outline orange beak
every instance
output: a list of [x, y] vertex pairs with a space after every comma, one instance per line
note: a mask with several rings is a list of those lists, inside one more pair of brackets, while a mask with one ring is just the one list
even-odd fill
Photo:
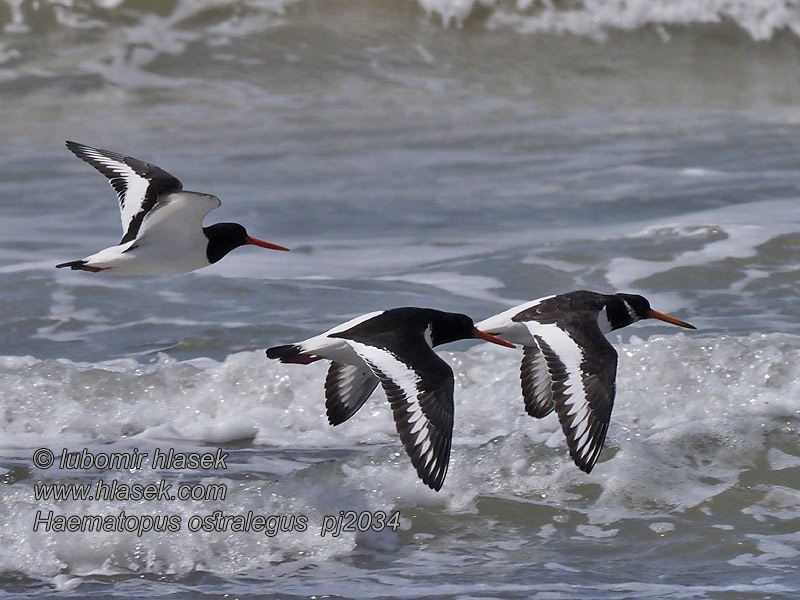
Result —
[[500, 338], [475, 328], [474, 328], [472, 333], [474, 338], [481, 339], [485, 341], [497, 344], [505, 347], [516, 348], [513, 344], [504, 340]]
[[647, 314], [647, 318], [652, 318], [660, 320], [668, 323], [686, 328], [692, 329], [696, 329], [696, 327], [686, 322], [665, 314], [659, 312], [651, 309]]
[[279, 245], [248, 236], [246, 239], [246, 244], [255, 245], [263, 248], [276, 250], [287, 251], [290, 249]]

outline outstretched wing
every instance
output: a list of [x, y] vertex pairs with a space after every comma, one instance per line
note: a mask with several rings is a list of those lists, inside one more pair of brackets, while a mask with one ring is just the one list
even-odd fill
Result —
[[524, 346], [520, 372], [521, 385], [526, 412], [533, 417], [542, 418], [551, 413], [555, 408], [553, 400], [552, 383], [547, 362], [537, 343], [533, 346]]
[[205, 217], [209, 212], [220, 206], [221, 202], [215, 195], [187, 191], [183, 191], [161, 196], [153, 208], [144, 216], [138, 231], [137, 237], [141, 239], [146, 235], [157, 235], [166, 239], [172, 239], [178, 246], [178, 240], [188, 237], [190, 241], [202, 236], [202, 224]]
[[159, 167], [128, 156], [70, 141], [66, 141], [66, 146], [78, 157], [92, 166], [109, 179], [110, 184], [116, 192], [119, 200], [123, 235], [120, 244], [135, 240], [145, 216], [156, 207], [160, 196], [181, 191], [182, 183], [176, 178]]
[[[538, 349], [525, 348], [530, 357], [527, 362], [523, 358], [523, 393], [525, 394], [526, 371], [530, 390], [534, 390], [530, 396], [526, 395], [526, 407], [546, 407], [548, 394], [542, 363], [544, 360], [549, 380], [549, 394], [566, 438], [571, 456], [576, 465], [587, 473], [591, 471], [598, 458], [604, 442], [614, 402], [617, 355], [615, 350], [599, 330], [582, 331], [579, 336], [554, 324], [544, 324], [528, 320], [526, 324], [537, 343]], [[580, 346], [575, 340], [582, 340]]]
[[421, 338], [404, 340], [403, 361], [390, 348], [374, 346], [350, 340], [352, 346], [379, 379], [390, 403], [399, 436], [421, 480], [437, 492], [442, 487], [449, 463], [454, 412], [453, 394], [454, 390], [454, 380], [452, 370]]
[[326, 408], [330, 425], [337, 425], [343, 423], [355, 414], [369, 397], [377, 386], [379, 381], [370, 368], [340, 363], [333, 360], [330, 366], [326, 377], [325, 386]]

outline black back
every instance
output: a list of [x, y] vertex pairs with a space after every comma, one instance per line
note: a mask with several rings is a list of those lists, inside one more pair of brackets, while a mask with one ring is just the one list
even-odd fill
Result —
[[511, 320], [522, 322], [532, 320], [545, 324], [557, 323], [564, 329], [572, 333], [580, 331], [590, 322], [596, 322], [599, 313], [605, 307], [608, 320], [613, 330], [625, 327], [646, 317], [651, 307], [648, 300], [640, 295], [621, 293], [611, 295], [585, 290], [580, 290], [557, 295], [546, 299], [534, 306], [514, 316]]
[[611, 300], [613, 296], [585, 290], [580, 290], [557, 295], [543, 300], [534, 306], [514, 316], [511, 320], [519, 322], [536, 321], [545, 324], [553, 324], [558, 323], [564, 330], [574, 330], [577, 326], [586, 322], [590, 318], [596, 321], [598, 314], [607, 303]]
[[398, 344], [403, 345], [403, 340], [412, 340], [411, 345], [416, 345], [417, 340], [425, 335], [425, 331], [430, 327], [431, 342], [433, 346], [473, 337], [474, 324], [472, 319], [464, 314], [444, 312], [434, 309], [411, 307], [402, 307], [388, 310], [345, 331], [334, 334], [330, 337], [339, 337], [356, 340], [373, 346], [385, 348], [392, 347], [397, 348]]

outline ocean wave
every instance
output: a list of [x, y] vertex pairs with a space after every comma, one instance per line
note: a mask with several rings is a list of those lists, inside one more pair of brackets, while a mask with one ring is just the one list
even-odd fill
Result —
[[[127, 439], [160, 440], [212, 444], [245, 442], [255, 447], [288, 448], [338, 448], [388, 444], [401, 451], [390, 414], [379, 391], [352, 420], [342, 427], [330, 427], [325, 419], [323, 389], [326, 365], [319, 363], [304, 368], [267, 362], [262, 351], [236, 353], [221, 362], [205, 359], [179, 361], [163, 356], [156, 362], [144, 365], [131, 358], [96, 364], [7, 356], [0, 359], [0, 376], [4, 380], [0, 425], [3, 449], [28, 448], [53, 440], [74, 443], [112, 443]], [[676, 439], [687, 438], [677, 449], [676, 462], [697, 460], [692, 445], [700, 435], [731, 437], [750, 429], [758, 446], [764, 433], [781, 433], [800, 413], [794, 403], [800, 391], [800, 337], [784, 334], [757, 334], [708, 340], [681, 334], [644, 341], [634, 337], [628, 344], [618, 345], [620, 357], [617, 401], [606, 449], [597, 470], [615, 469], [627, 454], [649, 447], [652, 452], [674, 453]], [[441, 353], [457, 374], [455, 452], [481, 452], [481, 446], [521, 435], [541, 445], [554, 469], [572, 469], [556, 419], [535, 420], [525, 415], [518, 387], [518, 353], [491, 348]], [[472, 478], [469, 462], [462, 464], [455, 458], [452, 475]], [[541, 469], [536, 460], [525, 460], [525, 469]], [[725, 468], [733, 466], [731, 456], [720, 458]]]
[[[518, 507], [506, 517], [527, 530], [539, 523], [544, 538], [569, 521], [575, 539], [614, 538], [632, 520], [645, 523], [656, 536], [671, 533], [675, 515], [698, 509], [725, 519], [719, 506], [760, 519], [794, 519], [794, 513], [774, 486], [769, 494], [741, 493], [741, 480], [771, 482], [771, 470], [800, 470], [796, 446], [799, 417], [796, 400], [800, 391], [800, 337], [778, 334], [706, 339], [680, 334], [617, 345], [620, 356], [617, 401], [605, 449], [591, 476], [573, 467], [555, 416], [537, 420], [525, 415], [518, 385], [519, 352], [496, 348], [441, 352], [456, 374], [456, 420], [452, 459], [445, 487], [438, 495], [420, 484], [397, 438], [391, 416], [379, 391], [350, 422], [334, 428], [325, 421], [323, 397], [324, 365], [299, 366], [268, 363], [260, 351], [233, 354], [221, 362], [208, 359], [180, 362], [165, 357], [145, 366], [130, 358], [97, 364], [7, 356], [0, 360], [4, 392], [0, 409], [4, 485], [0, 487], [6, 524], [0, 531], [0, 572], [51, 578], [56, 588], [75, 585], [70, 576], [146, 573], [182, 575], [199, 569], [227, 576], [284, 562], [323, 561], [348, 554], [360, 546], [387, 550], [431, 537], [450, 539], [448, 519], [455, 522], [499, 503]], [[171, 482], [223, 483], [229, 493], [223, 501], [188, 502], [75, 500], [52, 503], [34, 501], [33, 486], [38, 482], [71, 482], [115, 477], [121, 484], [150, 483], [149, 469], [112, 473], [31, 470], [30, 455], [39, 446], [103, 452], [150, 451], [168, 446], [203, 451], [210, 445], [222, 446], [233, 456], [227, 469], [198, 476], [180, 474]], [[36, 510], [79, 515], [174, 515], [184, 524], [199, 513], [303, 515], [309, 520], [307, 530], [275, 535], [216, 532], [75, 533], [30, 531]], [[343, 509], [429, 514], [415, 524], [419, 539], [409, 537], [407, 520], [399, 531], [373, 535], [319, 536], [322, 519]], [[760, 553], [757, 559], [772, 565], [786, 561]]]
[[485, 23], [489, 29], [509, 28], [523, 34], [551, 33], [595, 37], [603, 37], [611, 30], [632, 31], [652, 27], [666, 40], [670, 36], [664, 27], [732, 23], [746, 32], [754, 40], [768, 40], [781, 30], [787, 30], [796, 35], [800, 34], [800, 9], [782, 0], [769, 0], [757, 3], [746, 0], [581, 0], [574, 2], [561, 2], [550, 0], [519, 0], [514, 3], [497, 0], [417, 0], [428, 12], [439, 15], [445, 24], [462, 25], [479, 13], [488, 12]]
[[[766, 0], [757, 3], [746, 0], [579, 0], [572, 2], [544, 0], [416, 0], [415, 4], [445, 27], [459, 28], [474, 23], [481, 23], [490, 30], [507, 29], [524, 34], [554, 33], [603, 38], [610, 31], [633, 31], [652, 27], [665, 39], [669, 38], [668, 28], [676, 26], [734, 24], [756, 41], [767, 40], [783, 30], [800, 36], [800, 8], [783, 0]], [[232, 39], [262, 32], [275, 27], [292, 23], [299, 15], [292, 8], [300, 4], [312, 8], [319, 0], [248, 0], [233, 3], [226, 0], [178, 0], [169, 10], [161, 9], [154, 11], [151, 3], [139, 0], [94, 0], [82, 3], [45, 0], [36, 3], [3, 0], [0, 12], [0, 30], [10, 34], [23, 34], [60, 28], [83, 29], [101, 29], [114, 25], [123, 25], [131, 31], [157, 33], [165, 52], [178, 52], [201, 31], [211, 45], [223, 46]], [[152, 42], [155, 38], [149, 34], [140, 41]]]

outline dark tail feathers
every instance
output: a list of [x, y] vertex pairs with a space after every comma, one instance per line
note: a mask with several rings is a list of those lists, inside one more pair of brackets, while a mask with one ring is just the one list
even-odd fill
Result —
[[91, 272], [99, 272], [106, 269], [98, 267], [88, 266], [84, 260], [77, 260], [56, 265], [56, 268], [63, 268], [68, 267], [73, 270], [81, 270]]
[[320, 359], [320, 357], [310, 356], [302, 354], [302, 347], [293, 344], [285, 345], [272, 347], [266, 350], [266, 354], [269, 359], [278, 359], [282, 363], [305, 364], [309, 364]]

